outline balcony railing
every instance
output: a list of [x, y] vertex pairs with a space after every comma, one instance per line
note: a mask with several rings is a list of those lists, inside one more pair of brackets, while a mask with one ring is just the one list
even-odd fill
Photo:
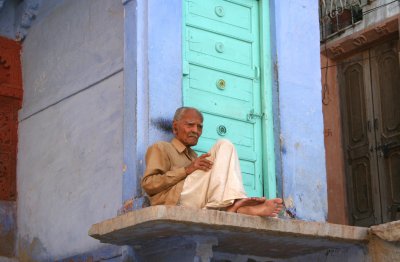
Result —
[[319, 0], [320, 17], [321, 37], [321, 41], [325, 40], [334, 34], [336, 34], [343, 31], [347, 28], [362, 20], [363, 16], [362, 7], [369, 4], [370, 0]]

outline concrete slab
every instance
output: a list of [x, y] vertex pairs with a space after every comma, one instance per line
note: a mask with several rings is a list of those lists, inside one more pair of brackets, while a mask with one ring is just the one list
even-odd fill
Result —
[[218, 244], [213, 248], [213, 252], [221, 252], [280, 258], [286, 258], [313, 253], [329, 249], [344, 249], [365, 246], [368, 240], [368, 229], [364, 228], [314, 222], [257, 217], [211, 210], [199, 210], [173, 206], [153, 206], [131, 212], [93, 225], [89, 231], [89, 235], [105, 243], [120, 245], [131, 245], [145, 253], [154, 251], [155, 247], [164, 247], [163, 243], [168, 243], [169, 249], [173, 243], [182, 246], [182, 242], [188, 242], [197, 237], [211, 237], [216, 238]]
[[377, 236], [383, 240], [389, 241], [391, 242], [400, 241], [400, 220], [396, 221], [379, 225], [373, 226], [370, 229], [370, 230], [372, 234]]

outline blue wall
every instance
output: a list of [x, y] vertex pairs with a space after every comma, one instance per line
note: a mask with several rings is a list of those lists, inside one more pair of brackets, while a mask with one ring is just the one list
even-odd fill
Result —
[[[278, 190], [285, 198], [293, 213], [300, 219], [324, 221], [327, 213], [325, 162], [319, 60], [318, 2], [303, 1], [271, 1], [273, 56], [275, 60], [275, 84], [274, 88], [275, 136], [278, 143], [276, 152], [277, 164]], [[125, 162], [127, 169], [124, 178], [124, 199], [141, 195], [139, 182], [144, 166], [144, 154], [148, 145], [158, 140], [169, 140], [171, 136], [163, 127], [170, 120], [175, 109], [182, 104], [181, 83], [181, 65], [182, 41], [181, 37], [182, 17], [182, 0], [156, 0], [144, 1], [125, 1], [125, 71], [130, 72], [125, 81], [125, 86], [128, 92], [132, 92], [131, 98], [125, 97], [125, 112], [131, 111], [132, 119], [125, 119], [125, 123], [136, 122], [136, 127], [125, 126], [125, 151]], [[136, 133], [137, 145], [132, 137], [132, 133]], [[134, 78], [130, 74], [137, 72]], [[136, 49], [132, 50], [136, 43]]]
[[[124, 156], [126, 168], [124, 178], [123, 200], [141, 196], [140, 179], [144, 170], [144, 155], [148, 146], [159, 140], [169, 141], [173, 136], [169, 130], [175, 110], [182, 105], [182, 85], [181, 81], [182, 75], [182, 54], [181, 39], [182, 17], [181, 0], [148, 0], [125, 1], [125, 62], [124, 66], [125, 72], [129, 72], [125, 79], [125, 99]], [[133, 127], [130, 123], [134, 123]]]
[[291, 210], [298, 218], [308, 220], [325, 221], [327, 214], [327, 196], [323, 123], [321, 89], [319, 33], [318, 1], [301, 0], [295, 1], [289, 1], [273, 0], [275, 19], [273, 29], [275, 38], [276, 59], [278, 94], [274, 101], [279, 104], [279, 117], [280, 128], [281, 166], [282, 172], [280, 180], [283, 185], [282, 191], [287, 204]]
[[24, 96], [23, 107], [19, 115], [19, 135], [17, 175], [18, 202], [17, 206], [18, 244], [18, 253], [21, 261], [52, 261], [93, 250], [101, 249], [106, 246], [87, 235], [87, 231], [93, 223], [115, 216], [121, 204], [123, 164], [123, 100], [124, 96], [123, 75], [123, 6], [120, 1], [98, 0], [43, 0], [39, 13], [23, 43], [22, 62]]
[[[318, 3], [310, 3], [304, 0], [293, 3], [285, 1], [272, 1], [272, 23], [273, 41], [275, 55], [276, 89], [274, 102], [276, 139], [278, 140], [277, 163], [278, 190], [284, 197], [291, 211], [300, 219], [324, 221], [327, 213], [325, 158], [324, 148], [319, 59]], [[171, 135], [162, 128], [181, 103], [181, 1], [154, 1], [131, 1], [126, 4], [126, 10], [131, 5], [137, 5], [137, 27], [132, 23], [126, 24], [125, 33], [136, 32], [136, 39], [126, 39], [125, 50], [129, 53], [128, 46], [132, 47], [137, 38], [137, 51], [135, 55], [137, 71], [137, 86], [136, 131], [138, 142], [135, 149], [138, 158], [125, 161], [128, 169], [124, 191], [124, 199], [140, 195], [139, 177], [143, 172], [144, 165], [143, 156], [148, 145], [158, 140], [169, 140]], [[132, 156], [133, 148], [125, 146], [125, 156]], [[129, 100], [124, 108], [132, 108], [134, 101]], [[129, 66], [125, 60], [125, 67], [127, 71]], [[126, 87], [131, 84], [126, 82]], [[132, 134], [125, 129], [127, 134]]]

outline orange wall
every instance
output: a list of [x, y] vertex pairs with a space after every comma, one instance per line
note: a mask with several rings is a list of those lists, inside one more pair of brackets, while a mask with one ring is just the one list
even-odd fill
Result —
[[323, 104], [324, 126], [325, 147], [326, 157], [327, 182], [328, 194], [328, 222], [340, 224], [348, 224], [347, 210], [346, 189], [343, 149], [342, 143], [339, 92], [337, 81], [337, 70], [335, 65], [337, 63], [321, 54], [321, 61], [322, 89]]

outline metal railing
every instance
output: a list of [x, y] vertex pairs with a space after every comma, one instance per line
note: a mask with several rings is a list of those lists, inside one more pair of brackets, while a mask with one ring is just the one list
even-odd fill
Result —
[[363, 16], [362, 7], [369, 4], [370, 0], [320, 0], [319, 3], [321, 35], [321, 41], [323, 41], [335, 34], [339, 33], [343, 31], [347, 28], [362, 20]]

